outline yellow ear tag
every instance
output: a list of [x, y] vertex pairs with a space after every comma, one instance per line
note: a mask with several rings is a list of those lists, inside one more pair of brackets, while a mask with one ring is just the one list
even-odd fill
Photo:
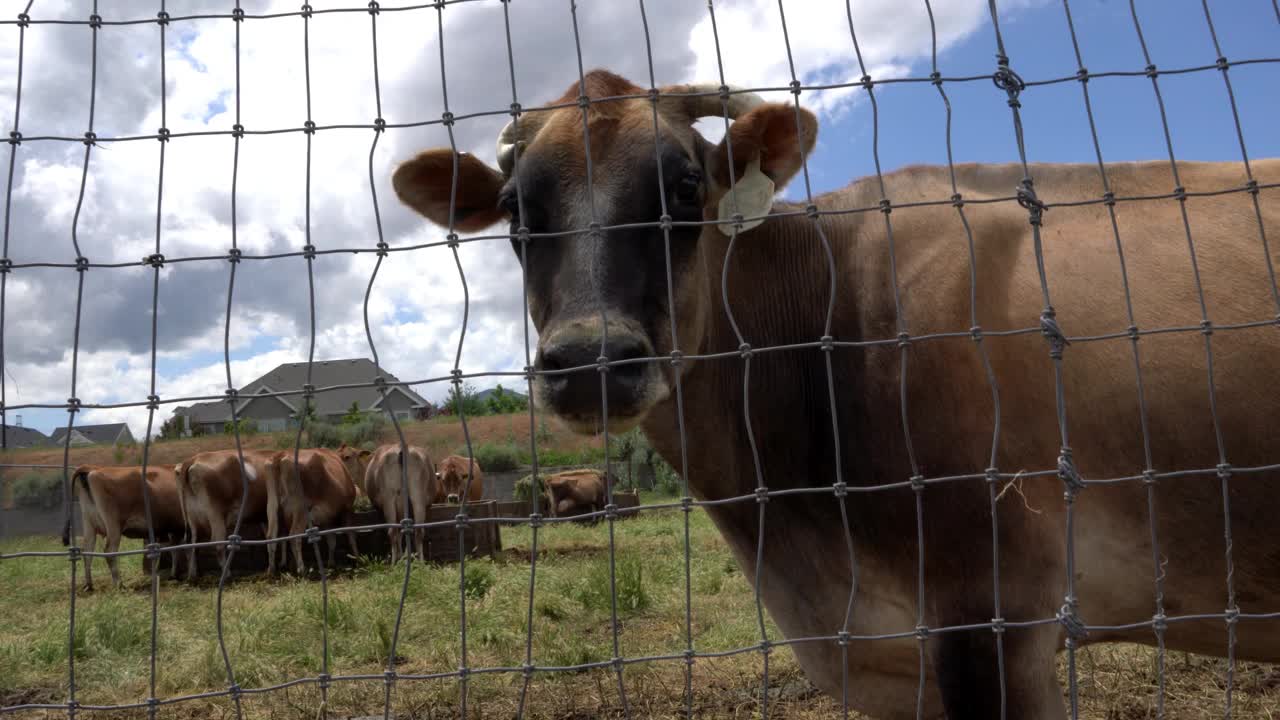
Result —
[[743, 175], [721, 199], [718, 208], [718, 219], [722, 222], [716, 226], [727, 236], [733, 235], [734, 225], [730, 221], [736, 212], [744, 218], [756, 218], [743, 221], [739, 232], [749, 231], [762, 223], [772, 208], [775, 186], [773, 181], [760, 170], [758, 157], [747, 166]]

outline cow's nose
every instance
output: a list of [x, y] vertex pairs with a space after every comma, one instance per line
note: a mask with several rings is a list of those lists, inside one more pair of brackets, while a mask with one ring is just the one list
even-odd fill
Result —
[[600, 412], [600, 374], [595, 367], [602, 355], [610, 362], [605, 379], [610, 403], [610, 412], [626, 410], [641, 390], [646, 375], [646, 362], [613, 363], [643, 358], [648, 355], [648, 345], [641, 336], [620, 333], [609, 337], [603, 348], [599, 340], [594, 338], [577, 338], [562, 342], [553, 342], [544, 347], [540, 355], [540, 370], [552, 372], [580, 368], [574, 371], [544, 375], [542, 379], [551, 399], [557, 410], [574, 414], [595, 414]]
[[459, 496], [455, 494], [449, 494], [447, 497], [447, 502], [450, 504], [457, 504], [459, 500]]

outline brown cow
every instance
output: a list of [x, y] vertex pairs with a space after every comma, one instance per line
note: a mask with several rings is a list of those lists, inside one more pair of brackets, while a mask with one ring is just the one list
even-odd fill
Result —
[[[148, 539], [147, 513], [139, 466], [105, 466], [83, 465], [73, 470], [71, 481], [81, 510], [86, 552], [94, 553], [98, 535], [105, 537], [104, 552], [113, 553], [118, 550], [121, 537], [136, 539]], [[174, 468], [162, 465], [147, 467], [146, 482], [150, 503], [151, 526], [157, 543], [173, 544], [181, 539], [184, 529]], [[115, 587], [121, 584], [116, 557], [105, 558]], [[86, 590], [93, 590], [92, 557], [87, 557], [84, 565]], [[62, 537], [63, 545], [70, 545], [71, 521], [69, 516]], [[177, 564], [175, 555], [171, 573], [176, 576]]]
[[[399, 523], [405, 516], [406, 499], [402, 490], [406, 481], [408, 488], [407, 504], [415, 523], [425, 522], [436, 493], [434, 467], [429, 455], [421, 447], [407, 446], [408, 452], [402, 454], [400, 444], [381, 445], [372, 455], [364, 477], [364, 490], [374, 507], [381, 511], [385, 523]], [[393, 563], [400, 558], [401, 528], [388, 528]], [[423, 543], [425, 533], [416, 527], [413, 534], [413, 546], [422, 562], [426, 561]], [[404, 465], [402, 475], [402, 456]]]
[[606, 505], [606, 490], [603, 473], [596, 469], [577, 469], [558, 473], [543, 478], [543, 491], [549, 514], [554, 518], [560, 515], [573, 514], [576, 509], [586, 513], [597, 512]]
[[[918, 682], [927, 718], [1064, 718], [1054, 654], [1068, 641], [1163, 642], [1170, 649], [1221, 655], [1227, 648], [1227, 618], [1246, 624], [1235, 635], [1235, 659], [1280, 661], [1280, 623], [1245, 619], [1280, 604], [1279, 473], [1266, 468], [1280, 459], [1280, 392], [1280, 335], [1273, 326], [1278, 303], [1258, 225], [1280, 229], [1280, 160], [1252, 161], [1260, 217], [1248, 192], [1243, 164], [1161, 161], [1109, 165], [1013, 164], [910, 167], [813, 198], [815, 212], [771, 199], [800, 169], [816, 138], [817, 120], [809, 111], [743, 94], [687, 87], [652, 104], [643, 89], [613, 74], [594, 70], [559, 99], [570, 107], [523, 115], [501, 134], [496, 171], [472, 155], [458, 155], [455, 201], [452, 150], [432, 149], [397, 167], [392, 182], [400, 199], [439, 225], [473, 233], [499, 222], [558, 237], [513, 244], [525, 270], [528, 306], [540, 340], [535, 370], [584, 369], [537, 376], [538, 403], [584, 433], [603, 420], [598, 356], [633, 362], [607, 367], [607, 421], [614, 432], [640, 424], [663, 458], [680, 468], [683, 407], [690, 487], [710, 501], [815, 486], [829, 491], [769, 497], [731, 502], [706, 507], [785, 636], [834, 639], [792, 646], [811, 681], [864, 713], [883, 718], [915, 718]], [[693, 128], [696, 118], [724, 113], [735, 119], [723, 141], [710, 143]], [[773, 214], [757, 228], [697, 222]], [[682, 354], [736, 353], [728, 359], [679, 361]], [[577, 97], [629, 97], [577, 107]], [[895, 638], [838, 640], [842, 632]], [[745, 192], [727, 200], [731, 174]], [[1041, 213], [1023, 173], [1050, 209]], [[971, 625], [974, 629], [933, 632], [915, 629]], [[1096, 627], [1079, 638], [1075, 618]], [[1014, 477], [1021, 492], [999, 495]], [[1231, 542], [1224, 546], [1224, 515], [1230, 519]], [[596, 170], [586, 186], [587, 152]]]
[[459, 504], [461, 497], [466, 496], [468, 502], [477, 502], [483, 499], [484, 479], [482, 468], [476, 459], [451, 454], [438, 464], [435, 476], [437, 483], [434, 502], [441, 503]]
[[[269, 480], [267, 508], [267, 539], [278, 538], [282, 519], [287, 534], [296, 535], [305, 532], [310, 525], [322, 529], [353, 526], [353, 506], [359, 491], [341, 457], [333, 449], [299, 449], [296, 464], [293, 451], [282, 452], [273, 460]], [[301, 537], [295, 537], [290, 541], [297, 571], [304, 572]], [[333, 568], [336, 558], [337, 535], [326, 535], [329, 552], [329, 566]], [[268, 544], [268, 574], [275, 574], [276, 545]], [[347, 532], [353, 556], [359, 554], [355, 531]]]
[[373, 452], [347, 445], [344, 441], [336, 452], [356, 485], [358, 490], [363, 491], [363, 483], [367, 468], [372, 459]]
[[[199, 542], [204, 535], [211, 541], [226, 541], [228, 525], [233, 527], [242, 508], [241, 526], [253, 523], [264, 525], [267, 519], [267, 497], [269, 484], [269, 473], [273, 471], [273, 460], [281, 453], [277, 451], [255, 450], [242, 451], [246, 476], [242, 478], [237, 450], [222, 450], [198, 453], [182, 464], [178, 476], [179, 498], [187, 531], [188, 542]], [[188, 578], [194, 580], [197, 574], [196, 552], [194, 546], [188, 553]], [[225, 560], [225, 546], [218, 546], [219, 561]]]

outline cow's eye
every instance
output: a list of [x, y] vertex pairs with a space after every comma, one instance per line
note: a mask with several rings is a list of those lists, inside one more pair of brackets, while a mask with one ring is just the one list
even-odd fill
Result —
[[676, 198], [681, 204], [688, 205], [695, 205], [699, 203], [702, 180], [702, 176], [700, 172], [696, 170], [691, 170], [680, 178], [675, 187], [675, 194]]

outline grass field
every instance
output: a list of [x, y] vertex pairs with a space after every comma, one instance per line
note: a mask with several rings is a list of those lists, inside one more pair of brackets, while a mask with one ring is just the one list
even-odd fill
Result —
[[[612, 656], [607, 525], [558, 526], [541, 530], [533, 622], [533, 659], [537, 665], [560, 666], [607, 660]], [[65, 701], [67, 682], [68, 563], [65, 558], [0, 560], [0, 705]], [[231, 583], [223, 600], [224, 635], [239, 686], [252, 689], [319, 674], [321, 662], [321, 586], [317, 581], [252, 579]], [[657, 511], [617, 523], [618, 591], [621, 653], [626, 657], [677, 654], [684, 649], [683, 521], [678, 511]], [[76, 673], [80, 703], [115, 704], [146, 699], [150, 642], [150, 585], [137, 559], [122, 560], [127, 588], [77, 596]], [[524, 661], [531, 530], [520, 526], [503, 530], [504, 552], [496, 559], [466, 563], [468, 666], [520, 666]], [[328, 613], [331, 675], [382, 674], [404, 577], [403, 565], [369, 564], [330, 580]], [[160, 589], [157, 696], [167, 697], [226, 689], [227, 679], [216, 640], [214, 583], [193, 587], [162, 580]], [[753, 645], [759, 639], [752, 592], [708, 518], [700, 510], [691, 516], [691, 592], [695, 648], [706, 653]], [[457, 566], [413, 566], [397, 652], [400, 674], [448, 672], [460, 667], [459, 574]], [[1079, 652], [1083, 718], [1154, 718], [1154, 652], [1133, 646], [1096, 646]], [[623, 716], [615, 675], [609, 670], [538, 675], [531, 685], [525, 717], [576, 719]], [[695, 716], [718, 718], [759, 717], [760, 654], [746, 653], [722, 659], [699, 659], [694, 667]], [[1166, 718], [1219, 718], [1223, 716], [1223, 661], [1170, 652], [1167, 663]], [[633, 718], [683, 717], [684, 681], [682, 661], [629, 665], [623, 673]], [[788, 718], [838, 718], [839, 704], [817, 694], [805, 680], [788, 648], [774, 650], [770, 670], [770, 716]], [[391, 695], [396, 717], [447, 718], [460, 716], [458, 680], [399, 681]], [[1236, 673], [1235, 718], [1269, 718], [1280, 715], [1280, 668], [1242, 663]], [[320, 690], [305, 683], [282, 691], [244, 696], [247, 718], [317, 718]], [[521, 681], [518, 675], [476, 675], [470, 679], [469, 717], [514, 717]], [[382, 715], [383, 682], [378, 680], [336, 682], [329, 695], [329, 717]], [[161, 707], [161, 718], [235, 717], [226, 697]], [[62, 549], [54, 538], [0, 542], [0, 552]], [[41, 710], [10, 717], [61, 717]], [[146, 717], [142, 709], [102, 717]]]

